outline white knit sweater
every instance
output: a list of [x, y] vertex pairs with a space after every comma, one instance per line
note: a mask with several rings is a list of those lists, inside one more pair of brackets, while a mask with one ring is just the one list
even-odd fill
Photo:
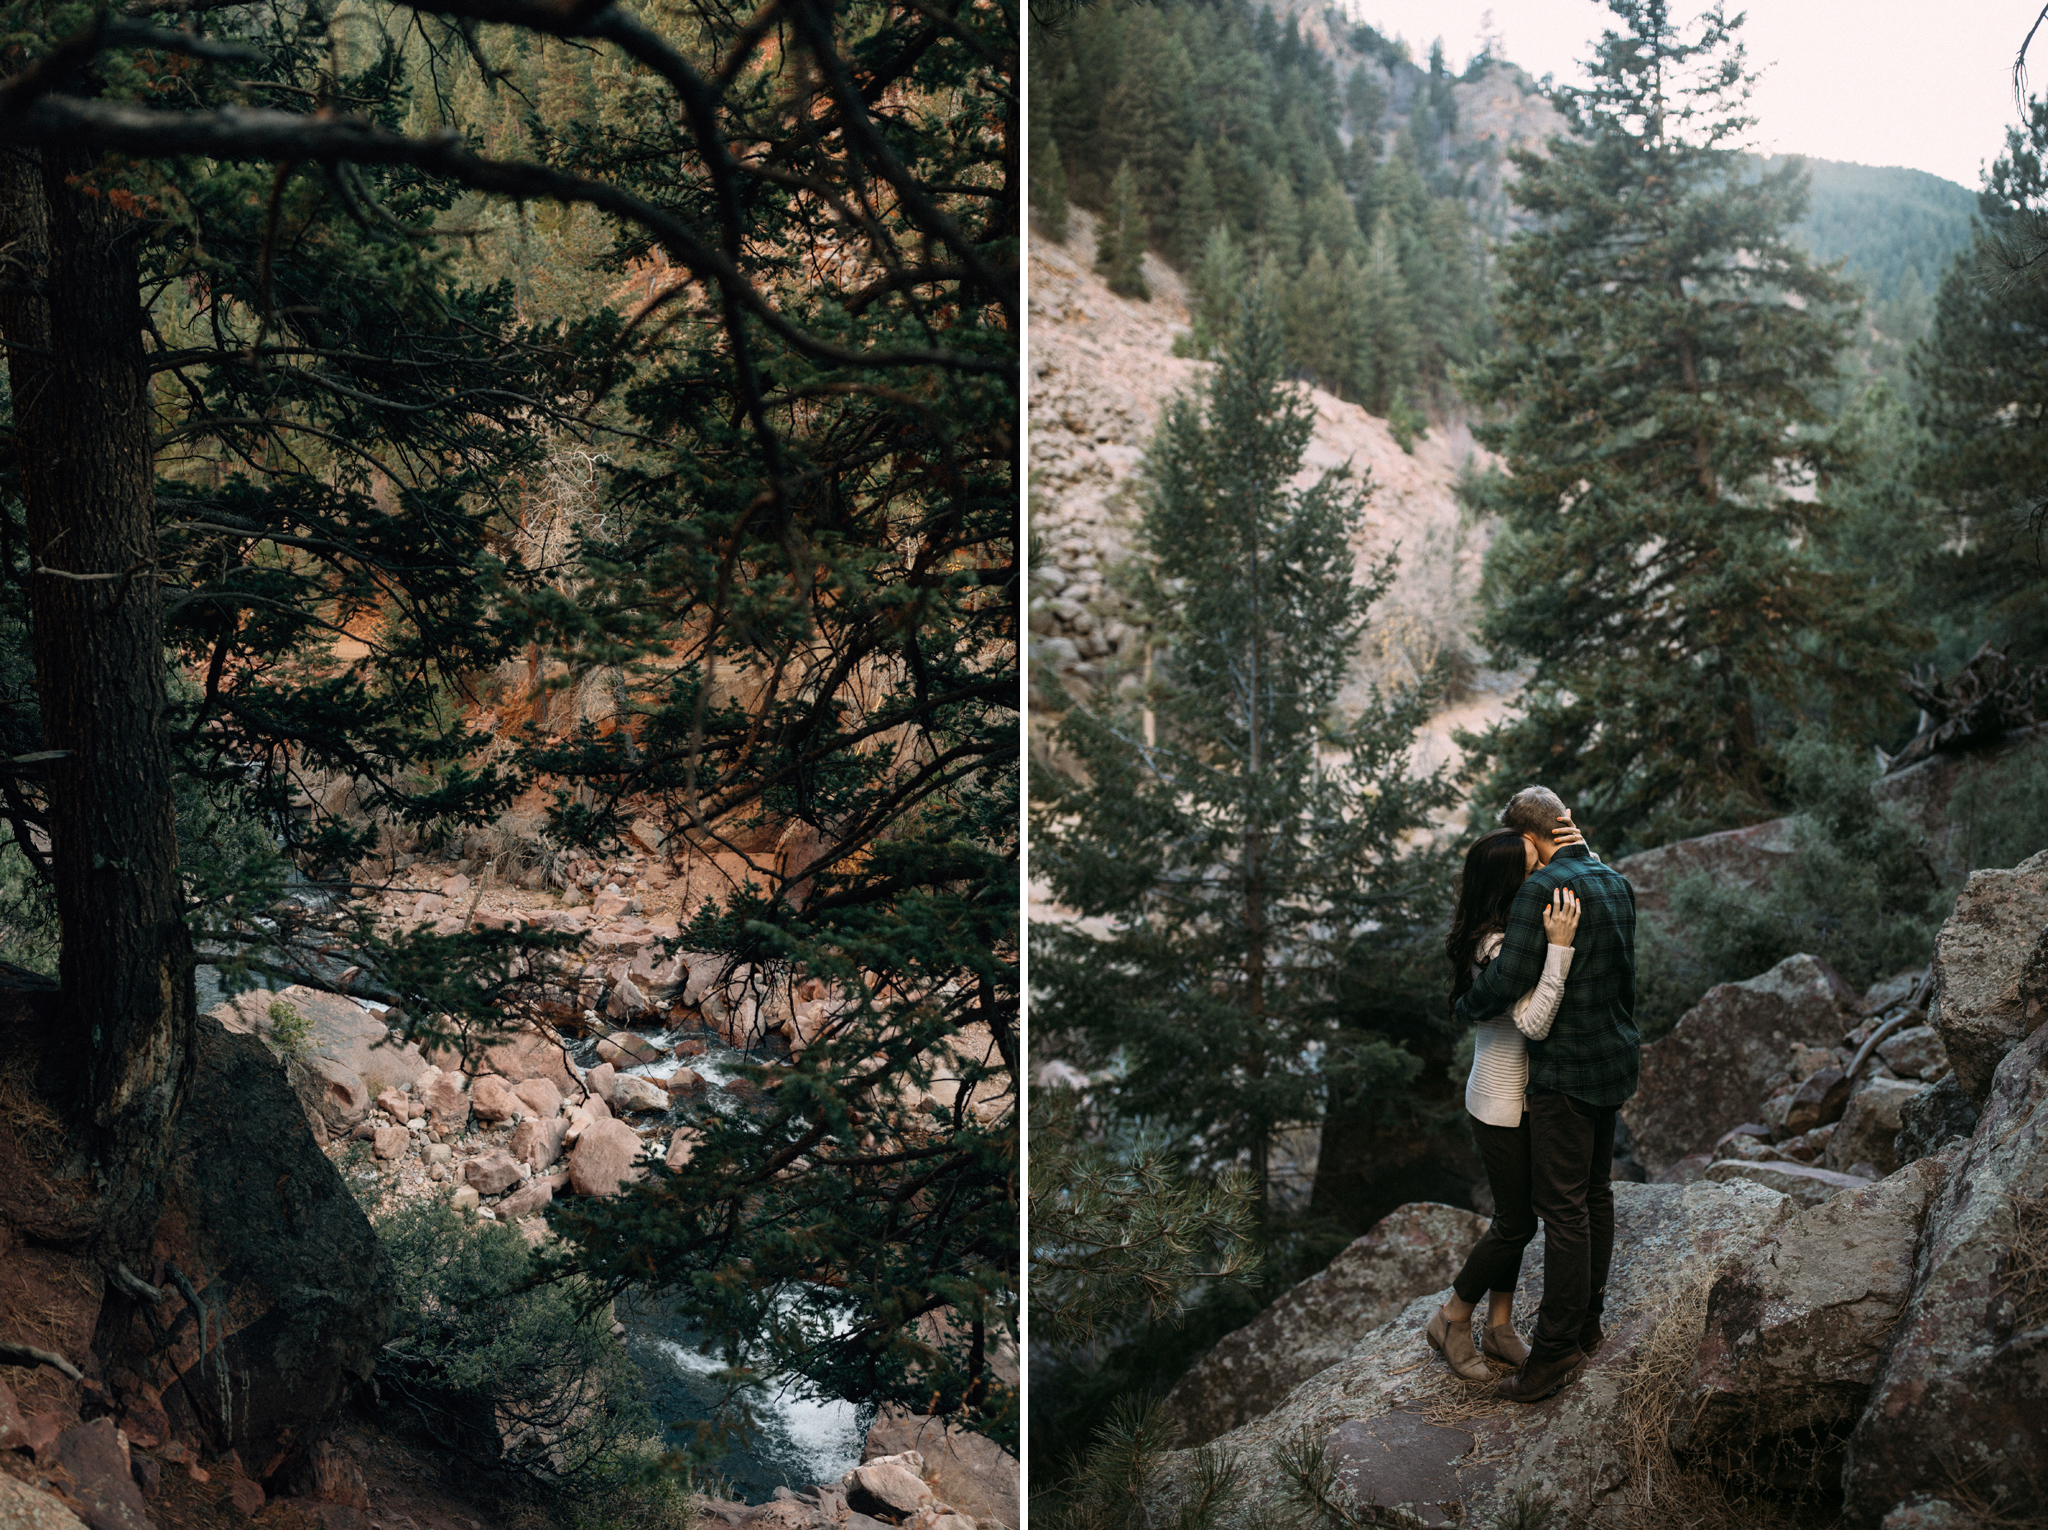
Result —
[[[1556, 1014], [1572, 958], [1572, 947], [1552, 944], [1547, 947], [1544, 970], [1535, 987], [1517, 1000], [1510, 1014], [1477, 1025], [1473, 1061], [1467, 1084], [1465, 1102], [1468, 1113], [1486, 1124], [1507, 1127], [1520, 1125], [1525, 1108], [1528, 1073], [1527, 1039], [1542, 1040], [1547, 1036]], [[1483, 940], [1476, 954], [1481, 961], [1489, 961], [1499, 953], [1503, 935], [1495, 933]]]

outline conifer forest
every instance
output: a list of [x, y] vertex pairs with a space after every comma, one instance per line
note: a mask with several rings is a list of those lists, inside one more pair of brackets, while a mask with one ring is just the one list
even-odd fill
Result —
[[[1035, 10], [1030, 25], [1030, 1098], [1028, 1462], [1032, 1513], [1058, 1525], [1871, 1526], [2033, 1523], [2048, 1446], [2016, 1349], [2042, 1322], [2040, 1153], [1992, 1144], [2040, 1108], [2041, 1043], [2019, 1011], [2048, 993], [2048, 433], [2038, 399], [2048, 101], [2017, 96], [1980, 181], [1756, 150], [1756, 59], [1735, 9], [1622, 0], [1586, 5], [1580, 78], [1537, 80], [1489, 36], [1462, 58], [1373, 24], [1373, 8], [1251, 0], [1105, 0]], [[1629, 880], [1641, 1091], [1620, 1107], [1613, 1167], [1618, 1233], [1604, 1347], [1540, 1409], [1474, 1392], [1425, 1326], [1496, 1203], [1466, 1116], [1475, 1033], [1451, 1012], [1463, 856], [1519, 787], [1557, 792], [1594, 853]], [[1857, 1335], [1815, 1315], [1867, 1279], [1831, 1241], [1851, 1205], [1900, 1261]], [[1963, 1249], [2012, 1294], [1995, 1313], [1963, 1292]], [[1526, 1336], [1543, 1286], [1532, 1246], [1513, 1311]], [[2026, 55], [2033, 9], [2017, 7], [2002, 56]], [[2002, 1027], [1978, 1064], [1965, 1031]]]

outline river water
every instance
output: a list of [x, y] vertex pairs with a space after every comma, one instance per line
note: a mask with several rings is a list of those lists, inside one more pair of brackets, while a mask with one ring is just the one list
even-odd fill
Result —
[[[797, 1491], [818, 1483], [833, 1483], [858, 1462], [873, 1411], [836, 1399], [818, 1402], [787, 1389], [752, 1399], [757, 1428], [709, 1469], [726, 1479], [722, 1495], [750, 1503], [766, 1502], [781, 1485]], [[618, 1302], [617, 1315], [626, 1328], [625, 1347], [648, 1384], [650, 1406], [662, 1421], [709, 1418], [725, 1392], [715, 1375], [724, 1364], [718, 1356], [699, 1352], [700, 1336], [661, 1298], [643, 1298]], [[715, 1086], [697, 1097], [701, 1108], [730, 1110], [738, 1104], [721, 1086], [738, 1076], [748, 1056], [694, 1027], [686, 1031], [637, 1031], [666, 1055], [686, 1036], [708, 1043], [702, 1055], [620, 1070], [648, 1077], [662, 1077], [686, 1065]], [[572, 1059], [584, 1070], [597, 1064], [595, 1037], [569, 1046]], [[670, 1429], [666, 1438], [679, 1449], [693, 1442], [689, 1429]], [[681, 1118], [670, 1116], [665, 1132]]]

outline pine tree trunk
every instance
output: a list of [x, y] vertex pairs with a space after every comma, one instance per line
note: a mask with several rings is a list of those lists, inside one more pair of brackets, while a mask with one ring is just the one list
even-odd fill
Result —
[[14, 448], [26, 509], [33, 652], [45, 747], [67, 753], [48, 768], [48, 805], [64, 1011], [77, 1039], [76, 1116], [94, 1130], [103, 1194], [99, 1238], [114, 1256], [147, 1249], [160, 1202], [160, 1174], [192, 1064], [196, 1026], [191, 942], [183, 922], [166, 720], [167, 692], [154, 508], [150, 415], [134, 254], [136, 223], [88, 186], [91, 158], [67, 150], [0, 156], [0, 231], [17, 266], [0, 301], [14, 408]]

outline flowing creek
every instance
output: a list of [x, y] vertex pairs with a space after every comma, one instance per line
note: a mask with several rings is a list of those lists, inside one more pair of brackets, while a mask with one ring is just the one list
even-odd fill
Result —
[[[873, 1410], [837, 1400], [815, 1401], [786, 1389], [754, 1399], [755, 1428], [710, 1469], [725, 1478], [725, 1495], [749, 1503], [765, 1502], [778, 1486], [799, 1490], [818, 1483], [833, 1483], [858, 1462]], [[626, 1329], [624, 1345], [648, 1384], [650, 1406], [663, 1421], [710, 1416], [725, 1390], [716, 1377], [723, 1361], [700, 1352], [701, 1335], [660, 1298], [644, 1297], [617, 1303], [617, 1316]], [[691, 1106], [669, 1114], [658, 1137], [661, 1142], [694, 1111], [737, 1109], [739, 1102], [721, 1086], [738, 1076], [749, 1056], [694, 1026], [686, 1030], [637, 1032], [664, 1054], [663, 1061], [619, 1070], [647, 1077], [662, 1077], [683, 1066], [696, 1071], [712, 1085]], [[569, 1056], [580, 1070], [598, 1063], [595, 1035], [569, 1043]], [[667, 1055], [685, 1038], [706, 1042], [705, 1053], [679, 1060]], [[691, 1443], [690, 1430], [670, 1428], [665, 1438], [680, 1449]]]

